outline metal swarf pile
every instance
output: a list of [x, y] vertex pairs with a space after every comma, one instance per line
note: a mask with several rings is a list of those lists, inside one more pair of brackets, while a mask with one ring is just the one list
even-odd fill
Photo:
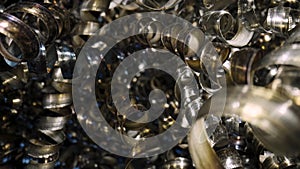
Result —
[[[300, 169], [300, 2], [295, 0], [50, 0], [1, 0], [0, 8], [0, 169], [124, 169]], [[184, 64], [180, 66], [174, 64], [165, 68], [181, 75], [179, 79], [174, 79], [168, 72], [152, 68], [144, 69], [151, 60], [133, 61], [127, 66], [123, 66], [127, 58], [140, 51], [145, 51], [159, 57], [161, 51], [168, 52], [180, 59]], [[145, 155], [162, 149], [163, 143], [152, 145], [142, 144], [148, 138], [152, 138], [166, 133], [179, 124], [185, 132], [179, 130], [165, 138], [165, 141], [179, 133], [184, 136], [170, 149], [150, 156]], [[147, 111], [154, 105], [159, 105], [152, 92], [159, 90], [165, 94], [162, 114], [152, 121], [147, 114], [135, 117], [142, 121], [136, 122], [122, 111], [131, 110]], [[141, 143], [133, 148], [127, 158], [107, 150], [108, 147], [121, 151], [123, 146], [114, 144], [107, 126], [120, 135], [119, 141], [130, 144], [132, 140]], [[92, 80], [92, 84], [82, 80], [76, 75], [94, 68], [96, 73], [92, 76], [87, 75], [83, 79]], [[85, 95], [92, 91], [91, 97], [95, 99], [95, 103], [80, 99], [75, 93]], [[95, 106], [105, 120], [106, 128], [103, 124], [89, 106]], [[138, 66], [140, 72], [135, 72], [131, 78], [128, 69]], [[103, 147], [90, 134], [107, 141]], [[162, 21], [163, 16], [177, 20]], [[123, 26], [114, 27], [114, 24], [124, 22]], [[166, 60], [162, 64], [173, 63], [174, 60]], [[196, 88], [191, 89], [192, 80], [196, 84]], [[153, 148], [142, 152], [148, 146]], [[180, 113], [184, 107], [185, 115]], [[118, 78], [113, 79], [116, 72]], [[108, 45], [114, 46], [107, 50]], [[114, 93], [119, 99], [115, 100]]]

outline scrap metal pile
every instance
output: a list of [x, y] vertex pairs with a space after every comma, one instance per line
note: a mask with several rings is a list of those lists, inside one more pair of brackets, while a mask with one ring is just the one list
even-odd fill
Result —
[[[60, 0], [1, 0], [0, 6], [0, 169], [18, 169], [22, 168], [35, 169], [170, 169], [296, 169], [300, 167], [300, 2], [295, 0]], [[89, 131], [98, 131], [97, 116], [90, 109], [82, 109], [92, 103], [75, 104], [75, 91], [80, 92], [95, 91], [96, 105], [111, 128], [122, 135], [128, 136], [137, 141], [163, 134], [176, 125], [176, 120], [181, 117], [179, 109], [187, 105], [187, 114], [192, 114], [198, 120], [190, 122], [184, 115], [190, 128], [183, 138], [172, 148], [154, 156], [135, 158], [144, 153], [135, 148], [129, 158], [107, 151], [106, 147], [99, 146], [95, 140], [90, 138]], [[181, 84], [165, 71], [154, 69], [145, 69], [134, 75], [132, 79], [124, 79], [120, 76], [116, 93], [122, 100], [116, 101], [112, 95], [114, 90], [112, 86], [114, 73], [123, 69], [121, 64], [131, 55], [145, 49], [153, 53], [162, 50], [170, 52], [182, 60], [193, 74], [187, 74], [184, 68], [176, 70], [184, 75], [186, 85], [190, 84], [189, 77], [195, 79], [197, 91], [190, 92], [190, 88]], [[86, 68], [94, 66], [93, 59], [84, 53], [91, 46], [101, 51], [107, 44], [92, 42], [96, 37], [105, 39], [106, 30], [116, 36], [128, 34], [132, 31], [137, 31], [138, 35], [130, 36], [117, 42], [105, 55], [97, 57], [103, 59], [97, 70], [91, 87], [74, 75], [87, 71], [84, 68], [76, 69], [77, 65], [84, 65], [78, 57], [90, 63]], [[149, 123], [131, 121], [117, 106], [123, 103], [122, 89], [128, 89], [129, 106], [141, 111], [149, 110], [152, 104], [150, 100], [151, 91], [159, 89], [165, 94], [164, 112], [156, 120], [149, 120], [147, 116], [140, 117]], [[178, 17], [178, 23], [164, 23], [152, 14]], [[124, 23], [123, 27], [109, 26], [126, 16], [135, 16], [134, 22]], [[98, 137], [108, 137], [111, 133], [104, 127], [94, 134]], [[146, 62], [133, 62], [139, 67], [144, 67]], [[138, 17], [148, 12], [153, 12], [147, 17]], [[190, 25], [182, 23], [180, 19], [187, 21]], [[107, 41], [117, 38], [111, 35]]]

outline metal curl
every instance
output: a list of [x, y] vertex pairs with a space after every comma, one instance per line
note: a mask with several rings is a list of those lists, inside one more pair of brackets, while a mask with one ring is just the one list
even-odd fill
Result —
[[214, 39], [218, 39], [229, 45], [236, 47], [242, 47], [247, 45], [251, 40], [254, 35], [253, 31], [247, 29], [244, 25], [242, 20], [238, 18], [234, 19], [232, 15], [227, 11], [222, 10], [218, 11], [209, 11], [204, 13], [203, 17], [199, 21], [201, 26], [204, 30], [206, 34]]
[[66, 138], [66, 134], [62, 131], [68, 119], [70, 118], [71, 112], [70, 108], [66, 108], [62, 109], [58, 109], [44, 110], [38, 117], [36, 121], [36, 125], [35, 126], [37, 130], [37, 135], [34, 135], [28, 138], [29, 146], [25, 149], [28, 156], [32, 157], [30, 163], [26, 166], [28, 169], [41, 168], [53, 168], [55, 164], [59, 157], [59, 151], [61, 146]]
[[[52, 42], [57, 38], [58, 34], [58, 27], [57, 22], [54, 17], [53, 15], [48, 9], [37, 3], [27, 2], [20, 2], [22, 3], [17, 3], [12, 5], [5, 9], [5, 12], [9, 13], [13, 15], [17, 16], [27, 24], [38, 34], [40, 38], [43, 43], [50, 43]], [[35, 22], [31, 22], [26, 19], [35, 19]], [[45, 31], [41, 29], [46, 27], [46, 32], [43, 32]], [[33, 16], [36, 18], [29, 18]], [[29, 15], [27, 14], [31, 14], [31, 16]]]
[[272, 65], [288, 65], [293, 66], [300, 67], [300, 44], [298, 43], [300, 38], [300, 28], [299, 26], [286, 42], [284, 45], [275, 50], [271, 52], [267, 55], [262, 58], [261, 61], [256, 64], [253, 71], [258, 70], [264, 67], [266, 67]]
[[239, 84], [249, 84], [252, 82], [251, 79], [251, 73], [254, 65], [260, 60], [262, 56], [261, 51], [251, 48], [243, 48], [243, 49], [233, 52], [229, 60], [230, 64], [230, 70], [229, 72], [232, 79], [234, 83]]
[[150, 0], [147, 1], [143, 0], [136, 0], [136, 3], [142, 7], [146, 8], [146, 9], [155, 11], [166, 10], [170, 9], [177, 5], [177, 4], [181, 2], [181, 0], [169, 0], [161, 2], [162, 1]]
[[[284, 7], [283, 5], [279, 5], [279, 6], [273, 8], [269, 8], [268, 10], [268, 14], [266, 20], [266, 24], [267, 26], [271, 31], [276, 33], [285, 34], [295, 28], [298, 23], [299, 23], [300, 11], [294, 11], [289, 7]], [[295, 14], [293, 13], [298, 12]]]
[[272, 1], [274, 2], [269, 4], [262, 2], [254, 0], [255, 1], [249, 0], [238, 0], [238, 16], [240, 16], [244, 22], [244, 25], [250, 30], [255, 30], [259, 32], [263, 32], [274, 33], [281, 36], [287, 36], [290, 31], [295, 28], [299, 21], [299, 15], [300, 17], [299, 9], [295, 9], [290, 6], [284, 6], [285, 3], [296, 4], [300, 2], [294, 1], [296, 2], [287, 1]]
[[208, 137], [204, 127], [205, 125], [204, 118], [200, 118], [193, 126], [188, 138], [189, 148], [190, 153], [196, 168], [199, 169], [224, 169], [216, 153], [212, 148], [208, 140]]
[[81, 4], [80, 11], [80, 16], [83, 22], [84, 21], [92, 21], [97, 22], [101, 21], [98, 19], [101, 18], [101, 13], [103, 12], [107, 12], [111, 3], [112, 0], [86, 0]]
[[72, 104], [72, 98], [71, 93], [60, 93], [56, 94], [46, 94], [43, 99], [43, 106], [45, 109], [60, 108], [65, 107]]
[[94, 35], [97, 30], [101, 27], [101, 24], [97, 22], [87, 21], [89, 22], [81, 22], [79, 23], [73, 28], [72, 33], [74, 36], [72, 38], [72, 44], [74, 49], [80, 49], [85, 43], [90, 36]]
[[[144, 44], [151, 46], [162, 46], [166, 48], [171, 52], [181, 57], [186, 63], [189, 66], [193, 69], [195, 74], [200, 75], [199, 81], [202, 86], [207, 92], [212, 93], [220, 89], [224, 84], [222, 84], [221, 80], [216, 77], [222, 77], [222, 70], [220, 57], [216, 51], [215, 48], [210, 41], [204, 34], [202, 31], [197, 28], [187, 28], [187, 25], [177, 24], [176, 23], [169, 25], [164, 29], [161, 28], [163, 23], [157, 22], [155, 18], [144, 18], [135, 24], [140, 26], [138, 28], [141, 34], [137, 37], [138, 41]], [[207, 77], [209, 83], [215, 85], [206, 85], [207, 81], [203, 79], [203, 76]], [[178, 37], [175, 39], [170, 37]], [[210, 72], [209, 76], [207, 72]]]
[[63, 37], [66, 32], [69, 32], [71, 24], [69, 18], [69, 14], [58, 7], [47, 3], [40, 4], [32, 2], [20, 2], [11, 5], [5, 9], [2, 19], [2, 22], [7, 22], [8, 27], [3, 29], [1, 33], [5, 35], [5, 37], [1, 37], [0, 48], [0, 52], [4, 57], [5, 63], [11, 67], [17, 67], [21, 61], [27, 61], [28, 67], [30, 72], [40, 75], [47, 73], [47, 62], [50, 62], [52, 56], [46, 56], [45, 47], [50, 43], [51, 43], [59, 37]]
[[298, 72], [300, 71], [299, 67], [282, 66], [278, 68], [278, 71], [274, 78], [274, 80], [266, 87], [268, 87], [283, 94], [284, 95], [286, 95], [293, 100], [294, 104], [300, 106], [300, 87], [298, 83], [300, 79], [300, 76]]
[[[208, 139], [205, 133], [205, 125], [202, 118], [197, 122], [190, 135], [190, 150], [196, 167], [205, 169], [247, 167], [240, 162], [253, 160], [248, 157], [259, 158], [262, 148], [259, 141], [246, 139], [244, 135], [257, 136], [267, 148], [277, 153], [289, 154], [293, 151], [299, 152], [299, 138], [299, 98], [299, 53], [300, 31], [295, 29], [299, 21], [299, 2], [286, 0], [281, 2], [276, 0], [266, 1], [241, 0], [237, 1], [204, 0], [195, 2], [176, 0], [163, 0], [155, 5], [155, 1], [133, 0], [117, 2], [116, 6], [109, 9], [110, 0], [87, 0], [82, 3], [81, 9], [70, 9], [81, 21], [73, 31], [73, 47], [79, 50], [90, 36], [105, 23], [134, 12], [146, 10], [165, 10], [169, 13], [176, 14], [188, 20], [193, 21], [193, 25], [204, 24], [200, 26], [209, 38], [196, 28], [188, 28], [181, 24], [172, 24], [162, 30], [163, 25], [154, 18], [148, 18], [132, 24], [140, 30], [140, 35], [136, 37], [139, 43], [131, 39], [122, 42], [111, 50], [117, 55], [110, 54], [105, 61], [107, 65], [98, 76], [97, 106], [101, 109], [109, 124], [119, 131], [135, 138], [145, 138], [155, 135], [155, 131], [163, 132], [175, 123], [181, 93], [191, 98], [194, 93], [178, 92], [179, 88], [172, 88], [165, 92], [168, 100], [165, 106], [166, 110], [165, 114], [149, 126], [127, 120], [117, 111], [109, 97], [111, 79], [107, 78], [118, 64], [112, 63], [121, 61], [132, 52], [131, 48], [138, 50], [146, 47], [165, 48], [182, 58], [194, 71], [202, 88], [202, 95], [195, 104], [185, 104], [191, 114], [206, 101], [205, 106], [209, 104], [208, 97], [218, 97], [218, 94], [211, 96], [223, 86], [219, 76], [224, 74], [220, 69], [225, 66], [232, 85], [241, 84], [261, 85], [265, 87], [235, 87], [229, 91], [225, 116], [230, 116], [226, 124], [220, 124]], [[62, 131], [70, 116], [70, 111], [62, 112], [72, 104], [71, 94], [72, 74], [69, 63], [76, 60], [73, 50], [63, 50], [66, 36], [70, 31], [69, 14], [65, 9], [71, 7], [78, 7], [78, 0], [73, 3], [62, 0], [45, 0], [45, 4], [40, 4], [48, 10], [50, 25], [35, 27], [38, 21], [32, 21], [31, 33], [37, 32], [39, 36], [32, 37], [46, 44], [46, 56], [43, 44], [34, 43], [31, 48], [38, 49], [27, 57], [13, 38], [2, 32], [2, 53], [4, 62], [15, 69], [0, 73], [1, 83], [1, 91], [0, 95], [1, 109], [5, 112], [1, 115], [2, 129], [12, 132], [11, 127], [21, 127], [15, 123], [14, 118], [32, 117], [37, 115], [33, 121], [26, 119], [23, 124], [35, 127], [38, 135], [30, 138], [26, 152], [30, 159], [30, 163], [26, 168], [53, 168], [56, 164], [64, 168], [84, 167], [89, 168], [119, 168], [115, 165], [123, 160], [105, 155], [102, 151], [85, 136], [81, 135], [81, 128], [73, 120], [67, 130], [68, 143], [64, 144], [63, 157], [58, 153], [64, 139]], [[131, 103], [144, 110], [140, 103], [148, 104], [147, 97], [135, 97], [134, 93], [146, 96], [151, 89], [161, 88], [165, 89], [172, 85], [163, 82], [159, 84], [155, 78], [144, 79], [137, 74], [136, 89], [132, 93]], [[161, 168], [170, 168], [174, 167], [191, 168], [193, 163], [184, 155], [165, 158], [158, 156]], [[273, 166], [266, 164], [269, 158], [262, 164], [264, 168], [282, 168], [295, 166], [293, 159], [286, 156], [279, 156]], [[243, 132], [240, 127], [242, 118], [249, 123], [253, 131]], [[40, 77], [30, 74], [45, 71], [47, 67], [48, 77]], [[85, 119], [85, 124], [93, 129], [100, 126]], [[57, 26], [56, 32], [46, 29], [53, 23], [53, 17]], [[98, 119], [97, 114], [88, 113], [78, 117], [84, 119], [85, 115]], [[19, 156], [11, 153], [11, 149], [5, 149], [4, 153], [0, 155]], [[281, 44], [289, 34], [295, 31], [282, 47]], [[132, 27], [123, 27], [124, 34], [130, 32]], [[265, 54], [274, 48], [279, 48], [261, 58], [260, 53]], [[158, 159], [152, 159], [151, 168], [157, 167], [153, 163]], [[298, 3], [298, 9], [289, 3]], [[214, 47], [209, 43], [210, 39], [214, 40]], [[112, 32], [121, 31], [118, 26]], [[103, 132], [96, 135], [103, 138]], [[225, 65], [217, 64], [218, 59]], [[29, 85], [41, 80], [37, 85]], [[4, 168], [14, 166], [4, 164]], [[179, 67], [178, 72], [185, 72]], [[31, 42], [27, 37], [25, 43]], [[134, 41], [133, 45], [125, 44]], [[31, 50], [27, 43], [27, 51]], [[207, 73], [213, 71], [213, 76]], [[226, 126], [231, 131], [225, 131]], [[72, 156], [67, 161], [66, 156]], [[27, 28], [20, 28], [27, 32]], [[122, 49], [127, 51], [118, 53]], [[41, 90], [48, 92], [41, 94]], [[216, 103], [215, 107], [222, 107]], [[200, 111], [199, 115], [206, 114]], [[228, 158], [231, 162], [225, 163]], [[151, 76], [158, 74], [145, 74]], [[170, 152], [177, 151], [173, 148]], [[141, 162], [147, 163], [148, 159]], [[39, 14], [36, 18], [42, 18]]]
[[[252, 88], [248, 86], [236, 86], [228, 90], [224, 112], [223, 116], [237, 116], [249, 123], [251, 125], [254, 136], [268, 149], [277, 154], [298, 154], [300, 151], [298, 134], [300, 133], [299, 126], [300, 119], [297, 113], [300, 108], [292, 104], [291, 100], [271, 90], [262, 87], [258, 88], [259, 87]], [[224, 168], [219, 158], [209, 142], [209, 139], [207, 135], [207, 131], [205, 128], [204, 117], [201, 117], [194, 125], [188, 138], [189, 144], [189, 148], [193, 161], [195, 164], [197, 169], [218, 169]], [[200, 114], [205, 114], [210, 107], [209, 102], [206, 102], [200, 111]], [[215, 99], [220, 101], [223, 98], [218, 97], [218, 93], [215, 94]], [[217, 104], [213, 106], [219, 105]]]
[[[298, 42], [300, 37], [300, 28], [297, 28], [295, 31], [285, 43], [284, 45], [272, 51], [263, 57], [260, 61], [253, 65], [253, 68], [251, 72], [250, 78], [251, 82], [250, 84], [255, 84], [255, 74], [265, 68], [271, 67], [274, 66], [289, 66], [300, 67], [300, 57], [299, 53], [300, 51], [300, 46]], [[276, 76], [278, 73], [278, 71], [273, 72], [271, 69], [270, 73], [274, 75], [273, 76], [271, 83], [273, 81], [278, 81], [283, 78], [282, 76], [278, 75], [278, 79], [276, 80]], [[293, 76], [293, 79], [298, 78], [294, 75], [290, 74], [288, 69], [285, 70], [288, 71], [286, 75], [291, 76]], [[296, 87], [297, 89], [298, 85], [296, 84], [292, 84], [291, 82], [290, 87]], [[266, 75], [260, 78], [262, 78], [268, 79], [269, 74]], [[290, 90], [287, 94], [293, 97], [293, 95]], [[282, 74], [284, 74], [283, 70], [286, 69], [284, 67], [282, 71], [282, 68], [281, 70]], [[286, 84], [284, 88], [286, 88], [287, 90], [288, 86]], [[290, 83], [286, 81], [282, 84], [286, 83]], [[274, 82], [273, 85], [274, 87]]]
[[69, 120], [71, 113], [69, 108], [65, 108], [63, 109], [58, 109], [56, 110], [52, 109], [52, 111], [46, 110], [38, 118], [36, 122], [36, 127], [40, 129], [41, 130], [48, 130], [53, 131], [62, 130], [67, 121], [68, 120]]
[[[5, 39], [1, 37], [0, 48], [0, 52], [3, 57], [10, 63], [13, 62], [20, 62], [23, 60], [28, 60], [33, 59], [37, 57], [39, 53], [40, 44], [39, 40], [35, 34], [27, 25], [17, 18], [7, 13], [1, 13], [0, 15], [1, 27], [0, 31], [2, 35], [4, 35], [8, 38], [7, 41], [8, 41], [7, 46], [3, 45], [5, 44]], [[31, 41], [31, 44], [27, 43]]]
[[[242, 119], [251, 124], [253, 129], [254, 134], [263, 144], [266, 148], [273, 152], [277, 154], [296, 154], [300, 152], [299, 142], [299, 138], [297, 137], [300, 133], [299, 126], [300, 119], [298, 114], [296, 112], [300, 109], [293, 102], [291, 99], [272, 90], [261, 87], [237, 86], [228, 90], [225, 108], [223, 114], [229, 116], [238, 115]], [[218, 98], [218, 94], [212, 96], [219, 100], [222, 98]], [[290, 144], [285, 144], [288, 142]]]
[[45, 7], [51, 12], [55, 19], [57, 23], [58, 27], [58, 33], [57, 38], [61, 38], [67, 35], [71, 30], [72, 24], [72, 20], [71, 15], [68, 11], [61, 8], [53, 4], [49, 3], [42, 3], [44, 4], [40, 4]]

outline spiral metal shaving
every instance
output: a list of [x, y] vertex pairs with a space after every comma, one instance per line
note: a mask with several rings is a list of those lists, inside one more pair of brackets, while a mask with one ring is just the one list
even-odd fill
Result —
[[[41, 169], [52, 168], [60, 169], [83, 168], [119, 169], [123, 168], [138, 169], [142, 168], [153, 169], [169, 169], [173, 168], [188, 169], [194, 168], [203, 169], [232, 169], [236, 168], [259, 169], [273, 169], [300, 168], [300, 109], [300, 85], [299, 80], [300, 72], [300, 2], [291, 0], [269, 0], [265, 1], [253, 0], [231, 0], [227, 1], [215, 0], [161, 0], [47, 0], [9, 1], [5, 0], [0, 2], [0, 118], [0, 168], [8, 169], [15, 168]], [[119, 112], [112, 101], [110, 87], [112, 74], [122, 60], [136, 51], [147, 48], [166, 49], [181, 58], [192, 70], [199, 84], [201, 96], [198, 100], [202, 107], [198, 115], [198, 119], [188, 136], [170, 150], [162, 154], [147, 158], [133, 159], [118, 156], [105, 151], [93, 142], [84, 132], [78, 122], [72, 104], [72, 87], [73, 70], [78, 54], [85, 43], [100, 28], [123, 16], [148, 11], [158, 11], [175, 15], [189, 21], [195, 28], [191, 29], [181, 24], [172, 24], [165, 27], [155, 18], [144, 18], [133, 24], [138, 26], [140, 35], [123, 40], [108, 53], [109, 59], [99, 67], [96, 82], [98, 106], [109, 124], [117, 131], [137, 139], [149, 137], [162, 133], [172, 126], [177, 118], [181, 94], [175, 81], [165, 72], [154, 70], [148, 70], [136, 75], [131, 84], [129, 93], [135, 108], [145, 110], [149, 108], [148, 94], [151, 90], [159, 88], [166, 92], [167, 102], [163, 116], [148, 124], [132, 122]], [[221, 117], [208, 115], [210, 108], [218, 109], [223, 101], [219, 96], [225, 86], [219, 76], [226, 76], [228, 89], [225, 106]], [[213, 99], [221, 104], [210, 106]], [[217, 60], [222, 60], [222, 65], [217, 64]], [[214, 124], [216, 128], [212, 129], [210, 124]], [[184, 39], [183, 43], [177, 39]]]

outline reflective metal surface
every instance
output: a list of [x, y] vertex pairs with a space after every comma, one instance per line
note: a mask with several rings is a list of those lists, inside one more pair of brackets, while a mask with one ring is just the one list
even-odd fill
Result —
[[[93, 169], [194, 169], [298, 169], [300, 165], [300, 82], [300, 2], [296, 0], [230, 0], [226, 1], [218, 0], [93, 0], [1, 0], [0, 6], [0, 169], [18, 169], [22, 168], [35, 169]], [[81, 109], [82, 114], [78, 115], [74, 108], [72, 83], [79, 83], [79, 90], [87, 93], [95, 88], [96, 108], [100, 110], [108, 125], [120, 135], [124, 135], [120, 140], [127, 143], [126, 136], [138, 141], [163, 134], [176, 125], [182, 104], [194, 100], [193, 104], [184, 104], [190, 109], [187, 114], [199, 117], [188, 135], [166, 152], [151, 157], [139, 158], [129, 158], [115, 155], [102, 149], [89, 137], [83, 127], [95, 130], [102, 126], [99, 122], [88, 118], [99, 119], [99, 114], [94, 113], [89, 109]], [[197, 92], [191, 93], [186, 89], [189, 84], [188, 79], [183, 87], [178, 85], [178, 79], [174, 79], [162, 70], [143, 70], [121, 84], [127, 84], [130, 106], [137, 110], [146, 111], [151, 107], [152, 101], [149, 97], [152, 90], [161, 90], [166, 96], [163, 113], [156, 119], [147, 123], [132, 121], [117, 108], [112, 97], [112, 81], [114, 73], [121, 63], [134, 53], [149, 48], [153, 51], [164, 50], [177, 56], [193, 71], [185, 77], [194, 77], [198, 87]], [[90, 37], [102, 35], [99, 29], [123, 35], [135, 31], [140, 33], [119, 41], [108, 51], [107, 56], [95, 56], [103, 61], [98, 67], [92, 84], [87, 85], [73, 76], [78, 71], [85, 71], [86, 69], [74, 70], [79, 55]], [[144, 12], [157, 12], [178, 17], [178, 21], [186, 20], [190, 24], [161, 22], [159, 17], [141, 17]], [[128, 23], [107, 30], [108, 26], [125, 16], [139, 13], [132, 26], [127, 27]], [[111, 146], [112, 142], [107, 127], [94, 134], [101, 138], [106, 134], [106, 146]], [[160, 147], [150, 143], [136, 146], [132, 151], [136, 156], [147, 153], [140, 150], [145, 146]], [[92, 67], [95, 63], [92, 53], [84, 58]], [[95, 43], [93, 47], [100, 50], [111, 44]], [[135, 62], [137, 67], [142, 68], [146, 61]], [[100, 40], [107, 41], [120, 38], [111, 36]], [[123, 97], [120, 91], [122, 86], [118, 88], [117, 96]], [[178, 68], [177, 72], [184, 73], [185, 69]], [[194, 96], [182, 100], [183, 95]], [[146, 114], [139, 119], [149, 119]], [[191, 123], [183, 121], [187, 126]], [[115, 145], [115, 149], [122, 149]], [[200, 96], [194, 98], [196, 93]]]

